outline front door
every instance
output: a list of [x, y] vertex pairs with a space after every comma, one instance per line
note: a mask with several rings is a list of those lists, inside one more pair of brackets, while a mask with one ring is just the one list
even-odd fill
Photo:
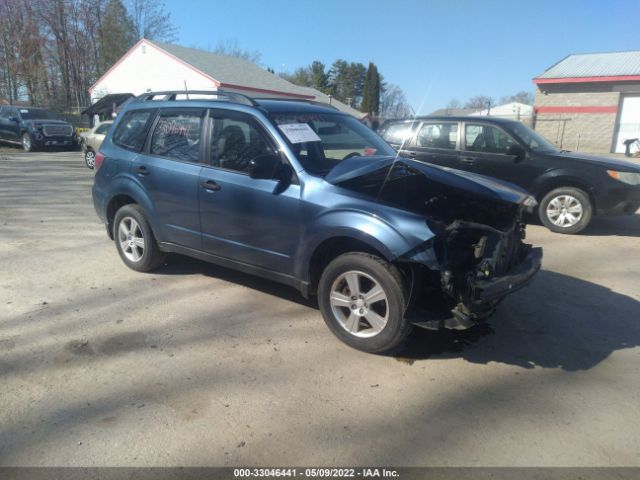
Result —
[[290, 181], [283, 183], [277, 180], [253, 179], [248, 176], [248, 166], [251, 159], [260, 155], [277, 153], [276, 146], [264, 128], [251, 116], [237, 112], [213, 110], [211, 114], [211, 165], [203, 168], [200, 177], [200, 217], [204, 250], [215, 255], [282, 273], [289, 274], [293, 272], [293, 256], [301, 234], [301, 220], [300, 188], [293, 174]]
[[531, 163], [524, 159], [518, 159], [508, 153], [509, 147], [518, 143], [507, 132], [495, 125], [486, 124], [479, 122], [464, 122], [463, 149], [460, 154], [457, 168], [507, 181], [526, 188], [535, 177]]

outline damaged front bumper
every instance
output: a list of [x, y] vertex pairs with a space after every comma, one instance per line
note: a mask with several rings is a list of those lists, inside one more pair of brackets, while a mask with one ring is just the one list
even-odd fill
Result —
[[[439, 277], [439, 292], [427, 289], [413, 299], [407, 312], [407, 318], [415, 325], [429, 329], [467, 329], [490, 316], [503, 298], [527, 285], [541, 268], [543, 252], [541, 248], [534, 248], [522, 242], [525, 227], [518, 223], [514, 224], [509, 230], [501, 231], [487, 226], [466, 222], [455, 222], [446, 229], [451, 235], [445, 243], [446, 259], [442, 262]], [[476, 239], [472, 244], [469, 237], [462, 237], [464, 241], [456, 243], [449, 240], [462, 233]], [[438, 307], [434, 308], [434, 293], [440, 293], [443, 300]], [[455, 259], [462, 257], [466, 251], [467, 261], [456, 264]], [[435, 283], [431, 275], [431, 286]], [[469, 262], [469, 256], [474, 259]]]
[[473, 304], [484, 304], [498, 300], [509, 294], [514, 292], [528, 284], [535, 274], [540, 270], [541, 266], [543, 253], [541, 247], [530, 248], [527, 256], [506, 275], [488, 280], [478, 280], [471, 282], [471, 300]]

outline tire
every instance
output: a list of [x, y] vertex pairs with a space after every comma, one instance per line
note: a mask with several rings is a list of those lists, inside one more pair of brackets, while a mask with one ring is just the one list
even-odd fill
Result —
[[88, 148], [85, 153], [84, 157], [85, 159], [85, 163], [87, 167], [88, 168], [92, 170], [95, 168], [95, 152], [90, 148]]
[[[322, 315], [329, 329], [342, 341], [353, 348], [370, 353], [388, 353], [401, 345], [412, 331], [412, 325], [404, 317], [408, 296], [403, 280], [397, 268], [379, 257], [364, 253], [354, 252], [341, 255], [328, 264], [321, 276], [318, 287], [318, 301]], [[374, 290], [378, 291], [373, 303], [367, 297]], [[358, 291], [354, 293], [348, 285], [355, 285]]]
[[153, 233], [141, 207], [135, 204], [129, 204], [120, 208], [117, 212], [114, 219], [113, 235], [117, 250], [122, 260], [129, 268], [141, 272], [149, 272], [163, 265], [166, 255], [160, 251]]
[[582, 190], [572, 187], [561, 187], [548, 192], [543, 198], [539, 206], [539, 216], [543, 225], [553, 232], [568, 234], [574, 234], [583, 230], [591, 221], [593, 214], [593, 207], [587, 194]]
[[32, 152], [35, 150], [32, 139], [29, 133], [26, 132], [22, 134], [22, 146], [24, 151], [27, 152]]

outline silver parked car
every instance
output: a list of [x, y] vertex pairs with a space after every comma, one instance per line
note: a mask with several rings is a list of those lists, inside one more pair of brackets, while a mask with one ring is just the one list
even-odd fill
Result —
[[111, 121], [105, 121], [98, 124], [91, 130], [80, 134], [82, 147], [84, 153], [85, 163], [89, 169], [94, 169], [96, 152], [98, 151], [101, 145], [113, 122]]

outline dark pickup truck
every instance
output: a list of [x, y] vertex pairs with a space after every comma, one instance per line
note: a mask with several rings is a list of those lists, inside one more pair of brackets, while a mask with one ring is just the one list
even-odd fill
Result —
[[59, 119], [51, 112], [42, 108], [6, 105], [0, 107], [0, 142], [4, 142], [21, 145], [25, 151], [33, 151], [37, 149], [48, 147], [64, 147], [68, 149], [76, 149], [78, 145], [78, 138], [72, 125]]

